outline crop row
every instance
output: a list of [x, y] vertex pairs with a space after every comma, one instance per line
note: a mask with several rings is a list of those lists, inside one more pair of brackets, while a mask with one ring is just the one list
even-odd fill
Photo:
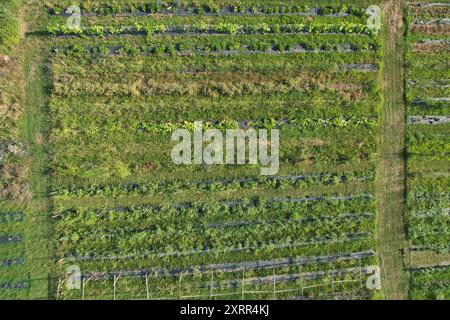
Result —
[[[371, 127], [377, 127], [377, 119], [374, 117], [335, 117], [337, 118], [323, 119], [316, 119], [308, 118], [283, 120], [267, 119], [262, 119], [258, 121], [254, 120], [225, 121], [205, 122], [203, 128], [206, 129], [212, 128], [224, 130], [225, 129], [251, 128], [264, 129], [272, 129], [276, 128], [281, 129], [288, 127], [313, 129], [319, 127], [332, 127], [347, 128], [364, 126]], [[175, 129], [182, 128], [193, 132], [195, 128], [195, 123], [190, 122], [178, 123], [147, 123], [144, 122], [137, 124], [136, 129], [147, 132], [171, 134]]]
[[[247, 217], [252, 216], [246, 211], [250, 210], [253, 215], [256, 214], [255, 209], [264, 210], [271, 214], [276, 214], [277, 210], [292, 212], [298, 209], [306, 213], [314, 215], [315, 210], [328, 212], [336, 214], [348, 212], [355, 212], [362, 208], [369, 210], [373, 196], [370, 194], [354, 194], [356, 195], [336, 196], [309, 196], [298, 198], [253, 198], [205, 203], [188, 203], [174, 204], [163, 206], [146, 206], [107, 208], [62, 208], [60, 212], [55, 217], [66, 219], [70, 222], [73, 218], [78, 224], [84, 221], [82, 217], [87, 216], [87, 221], [94, 217], [97, 223], [102, 219], [113, 219], [118, 222], [120, 217], [130, 222], [134, 217], [139, 220], [148, 215], [153, 217], [156, 214], [161, 214], [165, 217], [164, 213], [180, 216], [183, 213], [192, 215], [203, 211], [203, 217], [207, 213], [213, 215], [222, 214], [224, 215], [229, 214], [235, 217], [238, 214], [243, 216], [245, 211]], [[292, 218], [289, 215], [284, 218]], [[261, 217], [260, 214], [255, 217]]]
[[29, 286], [29, 284], [30, 283], [22, 281], [24, 282], [0, 282], [0, 290], [20, 290], [27, 289]]
[[309, 52], [313, 53], [334, 52], [352, 52], [365, 50], [370, 51], [376, 50], [376, 47], [369, 44], [363, 44], [360, 48], [349, 44], [337, 45], [313, 43], [302, 43], [298, 44], [282, 43], [277, 43], [273, 44], [267, 43], [255, 43], [251, 45], [240, 45], [237, 43], [224, 42], [216, 44], [207, 44], [203, 46], [197, 46], [189, 48], [183, 47], [178, 44], [173, 45], [147, 46], [137, 46], [127, 45], [115, 47], [100, 46], [84, 48], [78, 44], [67, 48], [53, 48], [51, 53], [57, 53], [61, 52], [67, 55], [88, 55], [101, 56], [113, 54], [116, 55], [126, 55], [130, 56], [139, 55], [161, 55], [165, 54], [169, 55], [178, 54], [189, 55], [193, 53], [202, 54], [222, 54], [226, 55], [237, 54], [267, 53], [271, 54], [282, 53], [302, 53]]
[[[373, 272], [370, 267], [350, 268], [338, 270], [329, 270], [326, 272], [322, 271], [299, 274], [272, 274], [272, 276], [247, 278], [244, 281], [246, 285], [256, 285], [273, 284], [274, 281], [280, 283], [290, 281], [294, 281], [300, 278], [307, 281], [321, 278], [328, 274], [331, 278], [336, 278], [352, 273], [358, 273], [362, 275], [372, 274]], [[196, 284], [198, 289], [203, 288], [208, 288], [219, 289], [219, 284], [225, 287], [236, 287], [242, 284], [242, 279], [236, 278], [227, 281], [223, 279], [200, 282]], [[135, 277], [136, 275], [123, 273], [122, 275], [126, 277]], [[91, 280], [105, 279], [102, 277], [98, 278], [95, 276], [91, 276]], [[142, 272], [138, 272], [137, 276], [143, 278]]]
[[253, 73], [255, 72], [237, 72], [182, 74], [136, 74], [130, 73], [121, 75], [121, 79], [112, 78], [112, 75], [107, 76], [96, 74], [86, 75], [82, 78], [72, 75], [57, 74], [53, 76], [54, 94], [68, 97], [84, 95], [109, 96], [115, 95], [132, 97], [168, 95], [177, 96], [205, 96], [210, 97], [267, 94], [274, 92], [283, 93], [302, 91], [332, 91], [338, 95], [347, 93], [355, 99], [365, 93], [373, 95], [377, 93], [376, 73], [368, 72], [355, 73], [349, 72], [335, 72], [331, 73], [321, 72], [322, 79], [318, 80], [319, 74], [306, 78], [312, 73], [307, 71], [294, 75], [287, 71], [282, 75]]
[[53, 57], [52, 70], [56, 69], [67, 74], [78, 74], [82, 76], [92, 72], [107, 75], [130, 72], [143, 73], [172, 72], [183, 73], [206, 72], [235, 72], [239, 71], [266, 72], [287, 72], [304, 70], [321, 71], [336, 71], [351, 63], [362, 64], [377, 63], [377, 54], [370, 52], [342, 53], [337, 52], [313, 55], [306, 53], [297, 53], [278, 55], [259, 54], [249, 55], [216, 56], [203, 55], [181, 56], [177, 55], [167, 56], [109, 56], [102, 58], [81, 55], [68, 57], [64, 55]]
[[96, 25], [78, 29], [73, 29], [63, 25], [48, 26], [47, 29], [48, 34], [54, 36], [102, 36], [125, 35], [146, 35], [173, 34], [205, 34], [209, 35], [218, 34], [265, 34], [290, 33], [294, 34], [298, 33], [351, 34], [359, 34], [374, 35], [374, 32], [365, 25], [361, 24], [345, 22], [334, 24], [319, 24], [311, 23], [283, 25], [241, 25], [228, 23], [213, 25], [188, 25], [176, 26], [154, 25], [144, 25], [136, 24], [133, 26], [111, 27], [107, 27]]
[[[345, 121], [349, 116], [366, 118], [378, 116], [379, 97], [369, 97], [356, 101], [345, 101], [319, 91], [310, 93], [301, 92], [284, 94], [262, 95], [242, 96], [238, 98], [221, 96], [216, 98], [202, 97], [153, 97], [150, 106], [147, 100], [142, 98], [132, 99], [125, 97], [118, 98], [76, 97], [69, 98], [53, 96], [50, 102], [50, 109], [54, 117], [55, 129], [63, 127], [60, 123], [65, 123], [62, 117], [71, 114], [74, 109], [80, 113], [91, 113], [95, 104], [95, 112], [106, 118], [112, 117], [117, 118], [122, 114], [134, 118], [136, 113], [142, 115], [140, 119], [136, 119], [136, 123], [159, 123], [193, 121], [201, 119], [310, 119], [318, 118], [323, 119], [338, 119], [343, 116]], [[242, 127], [240, 125], [232, 127]]]
[[[338, 15], [351, 14], [361, 16], [365, 14], [364, 9], [357, 7], [348, 7], [344, 5], [330, 5], [311, 8], [307, 4], [293, 5], [288, 4], [284, 5], [272, 4], [259, 5], [256, 1], [252, 7], [244, 4], [234, 5], [219, 3], [215, 4], [211, 3], [197, 4], [193, 3], [190, 6], [182, 5], [178, 2], [159, 3], [142, 1], [141, 3], [125, 3], [122, 5], [111, 5], [103, 3], [91, 4], [80, 4], [84, 15], [109, 15], [132, 14], [140, 15], [145, 14], [176, 14], [181, 15], [228, 14], [295, 14]], [[59, 15], [64, 14], [66, 6], [58, 4], [49, 4], [48, 8], [50, 15]]]
[[438, 52], [434, 53], [421, 53], [409, 54], [408, 60], [407, 77], [409, 79], [417, 81], [418, 80], [423, 80], [427, 79], [436, 81], [440, 79], [450, 79], [450, 70], [446, 67], [448, 63], [448, 54], [444, 52]]
[[13, 243], [18, 243], [22, 241], [22, 237], [19, 235], [0, 235], [0, 245], [8, 244]]
[[358, 48], [381, 48], [381, 39], [377, 37], [375, 38], [365, 35], [354, 35], [350, 36], [342, 34], [335, 34], [331, 35], [323, 34], [269, 34], [241, 35], [223, 35], [207, 36], [201, 35], [197, 36], [193, 35], [188, 36], [178, 35], [150, 37], [113, 37], [102, 39], [89, 37], [83, 38], [60, 37], [52, 39], [52, 43], [57, 47], [70, 47], [74, 46], [89, 47], [158, 47], [162, 47], [166, 45], [170, 45], [182, 51], [187, 51], [195, 49], [232, 49], [246, 46], [250, 48], [263, 48], [277, 45], [281, 47], [298, 45], [302, 45], [306, 48], [331, 48], [334, 46], [342, 46], [346, 45]]
[[425, 268], [421, 269], [412, 270], [411, 274], [412, 276], [412, 283], [411, 297], [414, 299], [423, 299], [444, 300], [448, 300], [450, 297], [450, 268], [448, 267]]
[[16, 258], [14, 259], [0, 259], [0, 267], [9, 267], [13, 266], [20, 265], [24, 264], [25, 261], [24, 258]]
[[450, 114], [450, 103], [443, 101], [434, 101], [427, 99], [429, 100], [416, 101], [410, 105], [408, 109], [408, 113], [412, 116], [444, 116]]
[[328, 253], [363, 250], [370, 250], [374, 248], [375, 240], [371, 233], [365, 233], [353, 233], [343, 234], [337, 237], [318, 237], [309, 239], [309, 241], [294, 241], [290, 238], [273, 240], [258, 242], [248, 240], [241, 242], [237, 242], [224, 246], [213, 248], [204, 247], [199, 249], [193, 248], [182, 251], [167, 251], [163, 253], [159, 253], [153, 250], [145, 249], [133, 252], [123, 252], [116, 250], [116, 252], [108, 252], [104, 254], [91, 250], [87, 255], [78, 255], [74, 253], [66, 253], [60, 257], [60, 262], [69, 263], [77, 262], [82, 265], [93, 266], [101, 266], [108, 269], [111, 266], [133, 265], [143, 267], [143, 265], [158, 264], [165, 262], [171, 265], [185, 265], [195, 261], [198, 263], [218, 263], [224, 261], [242, 261], [250, 259], [269, 259], [275, 257], [280, 257], [293, 254], [300, 255], [316, 255], [323, 254], [324, 250]]
[[450, 197], [448, 190], [450, 185], [449, 178], [444, 176], [435, 178], [410, 178], [408, 182], [409, 186], [408, 199], [408, 214], [407, 218], [408, 224], [408, 234], [414, 246], [421, 247], [427, 247], [436, 251], [440, 251], [445, 252], [449, 250], [448, 244], [450, 240], [450, 216], [445, 212], [450, 206]]
[[445, 157], [446, 155], [450, 155], [450, 139], [449, 135], [444, 132], [434, 132], [431, 130], [427, 130], [427, 126], [421, 126], [420, 130], [414, 130], [414, 126], [408, 130], [408, 135], [407, 139], [408, 143], [408, 155], [424, 156], [428, 156]]
[[177, 180], [168, 182], [150, 183], [129, 183], [117, 185], [90, 185], [82, 187], [72, 186], [56, 189], [52, 193], [53, 196], [61, 199], [73, 197], [83, 197], [102, 196], [113, 197], [135, 195], [152, 195], [160, 193], [164, 194], [174, 192], [178, 190], [216, 191], [261, 188], [283, 188], [288, 185], [292, 185], [298, 187], [307, 187], [319, 184], [327, 185], [355, 181], [363, 181], [373, 179], [373, 172], [370, 171], [338, 174], [338, 173], [308, 175], [266, 177], [255, 177], [236, 179], [215, 180], [205, 181], [197, 181]]
[[[162, 7], [171, 7], [175, 6], [182, 7], [195, 7], [207, 5], [218, 5], [222, 7], [233, 6], [251, 6], [255, 5], [266, 6], [290, 6], [299, 5], [296, 0], [220, 0], [170, 0], [162, 2], [157, 0], [112, 0], [108, 1], [102, 0], [92, 0], [92, 1], [81, 3], [80, 6], [83, 10], [90, 11], [87, 9], [110, 5], [122, 8], [129, 6], [135, 6], [149, 4], [158, 4]], [[349, 2], [348, 0], [336, 0], [332, 2], [328, 0], [305, 0], [300, 4], [303, 6], [307, 6], [312, 8], [326, 6], [335, 7], [339, 7]], [[65, 7], [73, 3], [69, 0], [52, 0], [48, 2], [48, 6], [54, 6]], [[351, 2], [353, 7], [362, 8], [366, 8], [367, 4], [365, 0], [355, 0]], [[379, 4], [381, 0], [374, 0], [373, 4]]]

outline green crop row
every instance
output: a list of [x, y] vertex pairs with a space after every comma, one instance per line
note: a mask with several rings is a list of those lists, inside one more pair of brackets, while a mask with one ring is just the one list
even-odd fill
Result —
[[[150, 14], [190, 14], [194, 15], [213, 14], [278, 14], [301, 13], [307, 13], [311, 11], [311, 8], [305, 4], [294, 5], [288, 4], [283, 5], [273, 4], [258, 5], [257, 1], [251, 6], [244, 4], [237, 4], [231, 5], [227, 3], [205, 3], [201, 4], [193, 3], [189, 5], [183, 4], [179, 2], [161, 2], [157, 3], [149, 1], [143, 1], [139, 3], [110, 4], [104, 3], [82, 3], [80, 6], [84, 14], [110, 15], [131, 14], [139, 14], [143, 13]], [[317, 15], [344, 14], [351, 14], [361, 16], [366, 13], [362, 8], [348, 7], [345, 5], [328, 5], [318, 8], [314, 8]], [[59, 15], [65, 12], [66, 6], [59, 4], [48, 4], [49, 13], [53, 15]]]
[[411, 297], [414, 299], [446, 300], [450, 298], [450, 267], [437, 267], [435, 268], [428, 268], [413, 270], [412, 273], [412, 284]]
[[160, 193], [164, 194], [176, 192], [180, 190], [216, 191], [246, 189], [263, 188], [283, 188], [289, 185], [303, 188], [319, 184], [328, 185], [337, 184], [345, 182], [369, 180], [373, 179], [373, 172], [368, 171], [364, 172], [357, 172], [338, 174], [327, 174], [278, 177], [274, 178], [260, 177], [256, 177], [228, 180], [227, 179], [212, 181], [197, 181], [176, 180], [168, 182], [154, 183], [131, 183], [116, 185], [90, 185], [82, 187], [72, 186], [64, 188], [55, 189], [52, 194], [58, 199], [62, 199], [74, 197], [85, 197], [100, 196], [115, 197], [135, 195], [152, 195]]
[[272, 55], [265, 53], [250, 55], [241, 55], [221, 56], [193, 54], [189, 56], [180, 56], [176, 55], [168, 56], [112, 56], [102, 57], [57, 55], [53, 57], [52, 68], [54, 72], [84, 76], [91, 73], [97, 73], [107, 75], [130, 72], [143, 73], [172, 72], [184, 73], [201, 72], [228, 72], [247, 71], [258, 72], [321, 71], [345, 71], [344, 66], [351, 64], [363, 65], [368, 64], [377, 64], [379, 59], [376, 53], [368, 52], [345, 53], [335, 52], [315, 54], [307, 53], [292, 53]]
[[[447, 123], [438, 125], [409, 125], [407, 132], [408, 177], [407, 184], [407, 235], [413, 247], [422, 250], [430, 250], [440, 253], [445, 253], [449, 251], [450, 233], [450, 219], [447, 211], [450, 206], [449, 190], [450, 184], [448, 176], [448, 162], [450, 158], [450, 143]], [[449, 7], [434, 6], [426, 7], [410, 6], [407, 16], [408, 31], [407, 36], [406, 65], [406, 86], [407, 112], [409, 116], [449, 116], [449, 103], [444, 100], [436, 100], [449, 97], [450, 93], [448, 82], [450, 78], [448, 71], [448, 47], [446, 42], [449, 38], [442, 28], [438, 28], [436, 23], [422, 24], [433, 20], [444, 17]], [[429, 270], [412, 271], [411, 288], [411, 298], [416, 299], [439, 299], [442, 292], [437, 285], [434, 289], [433, 278], [427, 275]], [[413, 22], [421, 25], [413, 26]]]
[[150, 35], [170, 33], [179, 34], [187, 33], [212, 34], [239, 34], [292, 33], [316, 33], [359, 34], [374, 35], [373, 31], [363, 24], [348, 22], [343, 22], [331, 24], [322, 24], [310, 22], [302, 24], [288, 24], [284, 25], [278, 24], [270, 25], [266, 24], [254, 25], [243, 25], [228, 23], [223, 23], [215, 25], [210, 25], [206, 24], [198, 25], [167, 26], [162, 24], [158, 25], [142, 25], [137, 23], [133, 26], [106, 27], [99, 25], [95, 25], [83, 28], [76, 29], [70, 28], [64, 25], [55, 25], [46, 27], [49, 35], [58, 36], [103, 36], [124, 35], [128, 34], [135, 35]]
[[407, 79], [417, 80], [421, 80], [430, 79], [428, 80], [450, 79], [450, 71], [447, 67], [448, 63], [448, 53], [443, 52], [441, 53], [416, 53], [409, 58], [407, 64]]
[[[66, 240], [60, 241], [58, 252], [92, 257], [84, 261], [85, 267], [97, 265], [100, 269], [112, 264], [124, 268], [137, 267], [143, 263], [140, 256], [146, 260], [151, 259], [159, 265], [164, 260], [175, 267], [181, 263], [186, 266], [205, 263], [220, 263], [220, 261], [248, 261], [249, 257], [238, 253], [242, 251], [248, 251], [246, 247], [260, 248], [251, 254], [258, 258], [258, 252], [264, 256], [276, 249], [277, 244], [289, 244], [278, 248], [281, 254], [305, 250], [308, 246], [317, 251], [325, 249], [313, 244], [312, 239], [331, 241], [335, 238], [328, 235], [325, 239], [319, 235], [334, 229], [338, 240], [343, 233], [374, 232], [373, 216], [362, 214], [374, 211], [374, 202], [366, 198], [356, 198], [345, 200], [336, 200], [324, 198], [320, 200], [295, 202], [284, 201], [280, 202], [263, 200], [244, 200], [235, 204], [218, 203], [198, 204], [191, 206], [175, 206], [158, 208], [148, 207], [135, 207], [105, 210], [89, 209], [67, 209], [59, 213], [57, 224], [57, 235]], [[153, 243], [151, 254], [141, 249], [149, 247], [136, 244], [143, 241]], [[296, 236], [289, 237], [288, 234], [299, 228], [303, 230], [301, 239]], [[330, 244], [338, 250], [354, 250], [349, 245], [344, 249], [339, 245]], [[166, 239], [161, 251], [157, 250], [159, 239]], [[132, 258], [124, 260], [118, 258], [129, 254], [136, 256], [137, 260]], [[118, 259], [104, 260], [99, 257], [116, 255]], [[104, 247], [111, 241], [116, 243], [119, 247]], [[353, 212], [362, 212], [359, 216], [355, 214], [352, 220], [349, 215]], [[299, 240], [305, 241], [304, 245], [293, 246]], [[236, 254], [231, 255], [226, 253], [232, 247]], [[166, 240], [167, 231], [171, 233], [172, 240]], [[255, 234], [255, 238], [242, 236], [248, 233]], [[203, 224], [204, 232], [195, 231]], [[341, 222], [334, 228], [331, 221]], [[314, 237], [307, 236], [316, 229]], [[134, 242], [137, 246], [134, 250], [130, 248]], [[97, 239], [90, 239], [93, 234], [97, 234]], [[228, 238], [227, 234], [233, 234], [234, 238]], [[265, 231], [260, 234], [261, 226]], [[217, 253], [208, 252], [213, 249]], [[242, 235], [235, 234], [234, 230]]]
[[[214, 1], [207, 0], [188, 1], [184, 0], [176, 1], [166, 1], [144, 0], [136, 1], [132, 0], [120, 1], [115, 0], [107, 2], [101, 1], [92, 1], [80, 3], [80, 7], [83, 13], [105, 15], [132, 13], [145, 13], [149, 14], [164, 13], [196, 14], [198, 15], [212, 13], [219, 14], [233, 13], [237, 14], [241, 13], [258, 13], [273, 14], [280, 13], [284, 14], [291, 13], [304, 13], [316, 8], [319, 15], [348, 13], [358, 15], [363, 15], [367, 6], [366, 2], [360, 0], [351, 2], [350, 4], [346, 1], [311, 0], [303, 1], [300, 4], [296, 1], [274, 1], [238, 0]], [[72, 1], [54, 1], [46, 4], [50, 14], [62, 14], [68, 6], [72, 5]], [[376, 3], [380, 1], [377, 0], [371, 3]]]
[[264, 34], [244, 35], [240, 34], [232, 35], [216, 35], [212, 36], [198, 35], [191, 35], [187, 36], [179, 35], [174, 35], [166, 36], [162, 35], [145, 37], [117, 37], [99, 38], [87, 37], [83, 38], [69, 37], [60, 37], [52, 38], [52, 44], [57, 48], [70, 48], [74, 46], [83, 48], [102, 47], [124, 47], [128, 46], [143, 47], [158, 47], [166, 45], [173, 45], [181, 50], [186, 51], [192, 48], [204, 48], [208, 46], [212, 48], [242, 47], [244, 46], [257, 48], [266, 45], [296, 45], [301, 44], [308, 48], [316, 48], [343, 45], [348, 45], [357, 48], [374, 47], [381, 51], [381, 41], [380, 37], [373, 37], [365, 35], [354, 35], [350, 36], [342, 34], [281, 34]]
[[360, 37], [347, 37], [343, 36], [335, 37], [292, 35], [288, 37], [284, 35], [255, 35], [248, 37], [238, 35], [228, 39], [222, 36], [210, 37], [197, 36], [176, 38], [174, 37], [156, 37], [146, 42], [149, 44], [141, 45], [126, 43], [115, 46], [105, 44], [86, 47], [78, 43], [62, 48], [55, 47], [52, 51], [53, 54], [62, 53], [69, 56], [91, 55], [98, 56], [113, 54], [127, 55], [131, 56], [136, 55], [148, 55], [152, 54], [156, 55], [169, 54], [191, 54], [197, 52], [206, 54], [211, 53], [235, 54], [249, 52], [258, 52], [262, 51], [275, 52], [296, 51], [300, 53], [304, 51], [335, 51], [339, 52], [362, 51], [366, 50], [377, 51], [380, 47], [379, 41], [370, 41], [370, 38]]
[[420, 102], [414, 103], [409, 105], [408, 110], [408, 114], [412, 116], [418, 116], [416, 115], [425, 116], [445, 116], [450, 114], [450, 103], [445, 101], [435, 101], [425, 100]]
[[[263, 26], [268, 25], [295, 25], [309, 23], [316, 25], [343, 23], [364, 24], [367, 18], [365, 17], [345, 16], [341, 17], [329, 16], [314, 16], [290, 15], [281, 14], [283, 15], [230, 15], [200, 16], [192, 16], [186, 15], [180, 16], [176, 15], [136, 16], [131, 15], [111, 18], [100, 17], [94, 16], [82, 17], [80, 27], [87, 27], [100, 26], [113, 29], [121, 28], [123, 26], [130, 26], [141, 27], [141, 29], [157, 26], [163, 26], [170, 29], [171, 28], [185, 26], [195, 26], [203, 30], [206, 26], [231, 25]], [[66, 24], [67, 17], [57, 17], [50, 20], [49, 26], [62, 25]]]
[[[375, 241], [368, 235], [361, 235], [358, 237], [355, 235], [345, 235], [339, 239], [310, 242], [279, 242], [260, 243], [256, 245], [249, 243], [234, 247], [228, 247], [213, 251], [202, 251], [179, 253], [178, 254], [154, 255], [149, 249], [145, 252], [138, 252], [134, 254], [122, 254], [100, 256], [82, 257], [69, 257], [61, 259], [59, 265], [63, 271], [67, 266], [77, 263], [82, 270], [91, 271], [100, 271], [109, 272], [113, 270], [148, 270], [166, 268], [172, 268], [176, 269], [181, 268], [188, 269], [203, 265], [211, 265], [225, 263], [244, 263], [248, 261], [262, 261], [284, 259], [287, 257], [298, 257], [328, 255], [346, 253], [357, 252], [374, 249]], [[315, 266], [304, 267], [305, 270], [314, 270]], [[371, 261], [370, 264], [377, 264]]]
[[448, 244], [450, 240], [450, 217], [446, 211], [450, 206], [450, 195], [448, 192], [450, 185], [450, 178], [445, 177], [421, 178], [409, 179], [408, 204], [408, 214], [407, 218], [408, 224], [408, 235], [413, 245], [421, 247], [426, 247], [436, 251], [445, 252], [449, 250]]
[[152, 97], [151, 105], [144, 97], [132, 99], [127, 97], [69, 97], [53, 97], [50, 104], [50, 109], [54, 117], [55, 130], [71, 129], [64, 122], [63, 118], [71, 114], [70, 110], [74, 109], [84, 113], [96, 113], [105, 117], [113, 117], [117, 119], [121, 115], [126, 115], [134, 119], [137, 114], [141, 115], [141, 123], [179, 123], [213, 119], [233, 120], [284, 119], [334, 119], [362, 118], [368, 120], [372, 117], [376, 117], [379, 113], [379, 100], [378, 96], [361, 97], [358, 101], [352, 101], [347, 96], [339, 97], [333, 92], [315, 91], [313, 92], [292, 92], [285, 94], [273, 94], [251, 95], [236, 97], [221, 96], [217, 97], [170, 97], [166, 96]]

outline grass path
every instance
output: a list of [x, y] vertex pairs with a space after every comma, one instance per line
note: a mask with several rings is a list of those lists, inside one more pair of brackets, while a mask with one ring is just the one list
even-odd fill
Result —
[[44, 56], [42, 52], [46, 50], [43, 46], [40, 39], [26, 35], [30, 28], [35, 28], [35, 24], [39, 23], [38, 11], [31, 7], [23, 8], [21, 23], [22, 43], [24, 54], [24, 77], [27, 81], [25, 88], [23, 115], [20, 121], [20, 128], [22, 140], [26, 142], [30, 155], [30, 173], [28, 181], [34, 197], [28, 202], [26, 234], [28, 270], [30, 285], [27, 299], [48, 299], [53, 297], [52, 286], [52, 272], [54, 265], [54, 253], [52, 240], [52, 220], [50, 216], [50, 203], [48, 195], [49, 181], [50, 183], [47, 143], [48, 118], [47, 111], [49, 88], [48, 72]]
[[403, 266], [403, 251], [406, 243], [405, 224], [404, 219], [406, 192], [405, 176], [406, 172], [405, 161], [405, 111], [403, 83], [404, 47], [403, 0], [390, 0], [383, 5], [385, 32], [385, 49], [383, 82], [384, 96], [384, 108], [382, 117], [380, 161], [378, 170], [377, 189], [379, 216], [379, 225], [378, 240], [380, 256], [382, 260], [383, 288], [386, 299], [408, 299], [408, 278]]

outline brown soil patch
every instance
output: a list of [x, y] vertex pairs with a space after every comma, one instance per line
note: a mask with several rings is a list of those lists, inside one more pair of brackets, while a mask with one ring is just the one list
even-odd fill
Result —
[[424, 43], [415, 43], [413, 46], [413, 52], [416, 53], [435, 53], [445, 51], [450, 51], [450, 44], [446, 43], [428, 43], [430, 44]]
[[411, 12], [415, 14], [424, 14], [424, 13], [432, 15], [450, 15], [450, 7], [446, 6], [437, 6], [427, 7], [415, 6], [411, 6]]
[[411, 31], [415, 33], [427, 34], [434, 35], [438, 35], [449, 34], [450, 32], [450, 25], [449, 25], [448, 25], [428, 24], [430, 25], [416, 25], [412, 27]]

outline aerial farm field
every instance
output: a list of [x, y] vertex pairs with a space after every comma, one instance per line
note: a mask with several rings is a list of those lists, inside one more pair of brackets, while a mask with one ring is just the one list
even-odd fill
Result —
[[[450, 3], [409, 3], [405, 1], [357, 0], [188, 0], [170, 1], [136, 0], [92, 1], [53, 0], [1, 0], [0, 11], [0, 299], [151, 299], [301, 299], [450, 299], [450, 218], [449, 214], [450, 94]], [[279, 170], [273, 175], [261, 175], [261, 165], [245, 161], [241, 164], [175, 164], [171, 157], [174, 129], [196, 132], [198, 120], [207, 128], [223, 134], [228, 129], [279, 131]], [[367, 22], [374, 17], [366, 8], [379, 5], [380, 30], [374, 30]], [[74, 289], [72, 272], [79, 272], [79, 285]], [[275, 136], [268, 136], [272, 153]]]

